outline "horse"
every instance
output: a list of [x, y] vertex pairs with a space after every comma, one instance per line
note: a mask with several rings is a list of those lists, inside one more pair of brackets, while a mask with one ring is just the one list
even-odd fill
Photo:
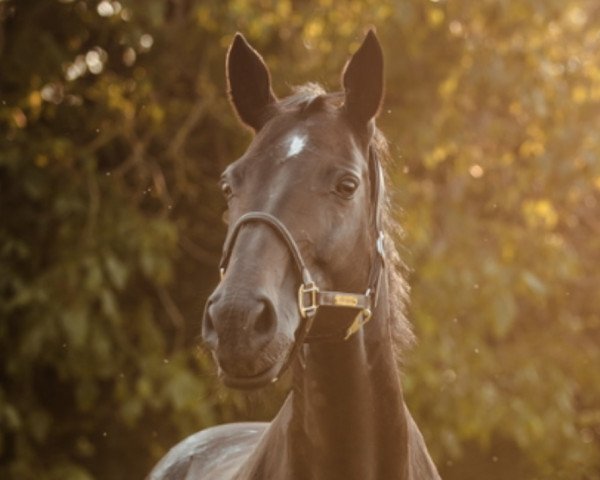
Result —
[[222, 382], [231, 388], [254, 389], [273, 383], [289, 368], [292, 372], [292, 389], [275, 418], [270, 423], [234, 423], [209, 428], [192, 435], [171, 449], [146, 478], [153, 480], [342, 480], [419, 480], [440, 478], [423, 438], [404, 401], [397, 356], [412, 340], [412, 333], [403, 310], [408, 288], [397, 267], [400, 258], [389, 234], [394, 227], [389, 210], [382, 163], [387, 157], [386, 140], [374, 124], [383, 98], [383, 52], [374, 30], [370, 30], [343, 70], [341, 92], [326, 93], [318, 84], [307, 84], [279, 100], [272, 90], [270, 73], [261, 55], [237, 32], [227, 52], [227, 80], [230, 100], [241, 122], [256, 133], [244, 155], [225, 169], [219, 183], [228, 205], [228, 230], [220, 266], [221, 280], [207, 301], [202, 322], [202, 337], [215, 359]]

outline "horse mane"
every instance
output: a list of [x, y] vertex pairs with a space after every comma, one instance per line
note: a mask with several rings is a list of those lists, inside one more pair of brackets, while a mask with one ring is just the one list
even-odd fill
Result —
[[415, 338], [411, 325], [406, 314], [410, 288], [406, 279], [408, 268], [402, 259], [395, 242], [394, 238], [403, 238], [404, 234], [403, 229], [392, 213], [392, 205], [390, 196], [387, 192], [387, 186], [390, 184], [388, 170], [391, 160], [389, 152], [387, 139], [379, 129], [375, 128], [374, 134], [371, 144], [379, 158], [384, 171], [384, 182], [386, 190], [382, 207], [382, 216], [385, 242], [385, 253], [387, 266], [388, 288], [388, 300], [390, 304], [389, 319], [393, 341], [397, 347], [396, 351], [398, 357], [414, 344]]
[[[406, 280], [406, 273], [408, 269], [401, 257], [394, 241], [395, 237], [403, 238], [403, 230], [392, 214], [390, 196], [386, 194], [384, 198], [384, 203], [381, 207], [385, 241], [385, 249], [387, 269], [389, 312], [388, 320], [393, 341], [396, 346], [397, 357], [401, 360], [403, 352], [413, 345], [415, 339], [411, 325], [406, 315], [406, 311], [408, 300], [409, 286]], [[293, 94], [279, 101], [279, 106], [286, 110], [297, 110], [300, 114], [320, 110], [330, 110], [339, 109], [343, 104], [345, 96], [343, 92], [327, 93], [318, 83], [308, 83], [293, 88]], [[384, 182], [386, 189], [389, 184], [389, 176], [387, 172], [392, 160], [389, 152], [387, 140], [381, 131], [375, 127], [371, 143], [372, 148], [382, 164], [384, 172]]]

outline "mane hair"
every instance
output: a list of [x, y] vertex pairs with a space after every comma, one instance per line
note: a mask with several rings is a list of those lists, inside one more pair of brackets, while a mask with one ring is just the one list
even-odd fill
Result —
[[[412, 346], [415, 340], [411, 325], [406, 315], [406, 309], [408, 301], [409, 286], [406, 280], [407, 266], [402, 260], [393, 238], [403, 237], [403, 230], [393, 216], [389, 194], [384, 197], [384, 203], [381, 207], [385, 241], [386, 270], [388, 285], [389, 316], [388, 320], [393, 341], [396, 346], [397, 358], [402, 359], [402, 353]], [[278, 105], [286, 110], [294, 110], [304, 114], [308, 112], [312, 113], [320, 109], [324, 111], [338, 109], [343, 106], [345, 96], [343, 92], [327, 93], [318, 83], [310, 83], [293, 88], [293, 94], [281, 100]], [[371, 145], [384, 170], [384, 184], [386, 188], [389, 182], [387, 171], [391, 162], [387, 140], [381, 131], [375, 127], [371, 141]]]
[[301, 86], [292, 87], [293, 94], [280, 100], [278, 105], [286, 110], [294, 110], [302, 112], [313, 107], [316, 109], [327, 110], [338, 108], [342, 105], [344, 96], [343, 92], [339, 92], [327, 93], [319, 84], [311, 82]]
[[389, 320], [393, 339], [396, 346], [396, 353], [400, 360], [403, 353], [414, 344], [415, 338], [411, 325], [406, 315], [406, 310], [409, 298], [410, 288], [406, 279], [408, 268], [402, 259], [393, 238], [404, 237], [404, 231], [393, 215], [390, 197], [387, 193], [387, 187], [389, 183], [388, 167], [391, 162], [387, 140], [381, 131], [375, 128], [371, 144], [382, 165], [384, 172], [384, 183], [386, 190], [382, 207], [382, 219], [385, 239], [384, 246], [387, 268], [389, 312]]

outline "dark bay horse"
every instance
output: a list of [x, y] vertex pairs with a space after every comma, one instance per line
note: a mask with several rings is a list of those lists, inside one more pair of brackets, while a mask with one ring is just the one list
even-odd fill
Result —
[[228, 203], [229, 229], [221, 264], [222, 280], [208, 300], [203, 321], [203, 339], [214, 354], [224, 384], [236, 388], [257, 388], [273, 382], [289, 367], [293, 372], [293, 388], [277, 416], [271, 423], [241, 423], [218, 426], [196, 433], [173, 448], [151, 472], [149, 479], [284, 480], [361, 480], [440, 479], [421, 435], [404, 402], [395, 352], [411, 341], [411, 332], [402, 310], [407, 287], [395, 267], [398, 255], [386, 232], [392, 225], [387, 211], [381, 162], [385, 155], [385, 142], [373, 123], [383, 96], [383, 54], [372, 30], [345, 67], [342, 77], [343, 92], [328, 94], [315, 85], [302, 87], [289, 97], [278, 100], [271, 89], [270, 74], [261, 56], [237, 33], [226, 58], [230, 99], [241, 120], [257, 133], [246, 153], [224, 171], [220, 185]]

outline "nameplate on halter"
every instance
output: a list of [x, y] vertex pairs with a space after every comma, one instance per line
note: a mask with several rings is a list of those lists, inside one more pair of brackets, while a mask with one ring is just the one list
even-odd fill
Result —
[[337, 306], [356, 307], [358, 303], [358, 301], [357, 297], [350, 295], [335, 295], [334, 300], [335, 305]]

